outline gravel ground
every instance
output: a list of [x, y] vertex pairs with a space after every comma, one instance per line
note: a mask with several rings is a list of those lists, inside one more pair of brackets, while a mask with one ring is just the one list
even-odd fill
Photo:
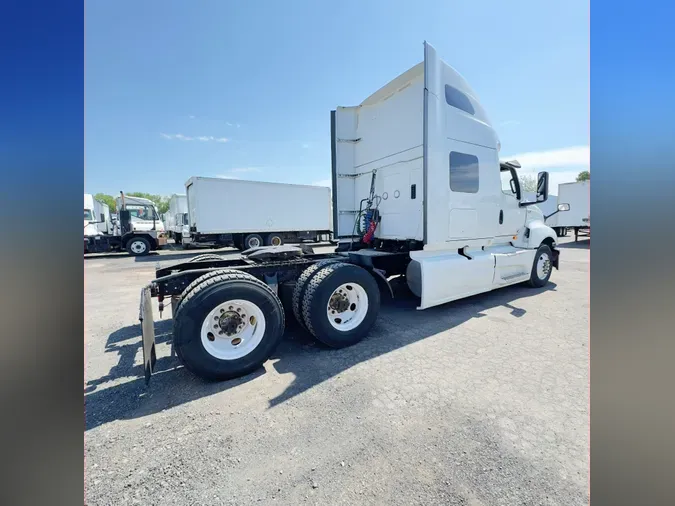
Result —
[[543, 290], [514, 286], [423, 311], [415, 311], [416, 302], [401, 286], [396, 300], [383, 303], [378, 321], [367, 339], [350, 349], [326, 350], [289, 320], [285, 340], [261, 371], [237, 380], [218, 383], [204, 382], [184, 370], [170, 354], [170, 310], [159, 320], [155, 305], [158, 362], [150, 385], [146, 388], [142, 376], [138, 304], [141, 287], [153, 278], [156, 261], [171, 262], [202, 252], [169, 251], [147, 258], [107, 255], [85, 259], [85, 408], [86, 505], [340, 504], [463, 505], [580, 505], [589, 503], [589, 241], [585, 238], [576, 243], [562, 239], [561, 267]]

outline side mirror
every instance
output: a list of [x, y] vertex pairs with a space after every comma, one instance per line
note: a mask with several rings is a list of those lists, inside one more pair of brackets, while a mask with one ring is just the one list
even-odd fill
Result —
[[548, 188], [549, 176], [548, 172], [540, 172], [538, 175], [537, 187], [536, 198], [536, 203], [541, 203], [546, 201], [548, 197]]
[[558, 204], [557, 209], [562, 212], [571, 210], [570, 209], [570, 205], [567, 203], [561, 203], [563, 204]]

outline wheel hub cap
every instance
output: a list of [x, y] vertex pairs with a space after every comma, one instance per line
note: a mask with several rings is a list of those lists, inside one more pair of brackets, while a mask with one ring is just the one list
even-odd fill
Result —
[[329, 304], [330, 309], [335, 312], [340, 313], [344, 312], [348, 309], [350, 304], [347, 296], [340, 290], [332, 295]]
[[223, 334], [229, 337], [233, 336], [240, 332], [244, 328], [246, 321], [246, 315], [242, 313], [241, 308], [237, 308], [237, 311], [229, 310], [222, 313], [218, 320], [218, 325], [220, 329], [219, 334]]

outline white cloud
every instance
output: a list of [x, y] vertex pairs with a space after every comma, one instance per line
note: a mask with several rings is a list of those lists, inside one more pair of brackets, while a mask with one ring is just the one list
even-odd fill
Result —
[[173, 140], [190, 141], [194, 140], [194, 137], [186, 136], [182, 134], [178, 133], [179, 134], [171, 134], [161, 133], [161, 136], [167, 139]]
[[503, 161], [517, 160], [524, 169], [538, 170], [577, 167], [588, 168], [590, 164], [590, 146], [577, 146], [544, 151], [522, 153], [510, 156], [504, 156], [500, 157]]
[[194, 119], [197, 118], [193, 115], [190, 115], [189, 117], [190, 119]]
[[214, 176], [218, 178], [231, 179], [239, 179], [239, 177], [228, 174], [222, 174]]
[[313, 186], [317, 186], [332, 187], [332, 180], [330, 179], [326, 179], [324, 180], [320, 180], [312, 183]]
[[226, 125], [228, 126], [232, 126], [234, 125], [230, 122], [226, 122]]
[[199, 136], [195, 137], [191, 136], [187, 136], [180, 133], [176, 134], [172, 134], [160, 133], [161, 136], [166, 139], [173, 140], [190, 141], [197, 140], [203, 142], [208, 142], [213, 141], [222, 143], [230, 141], [229, 139], [224, 137], [218, 138], [211, 136]]
[[304, 143], [300, 146], [304, 149], [309, 149], [310, 147], [311, 146], [307, 143]]

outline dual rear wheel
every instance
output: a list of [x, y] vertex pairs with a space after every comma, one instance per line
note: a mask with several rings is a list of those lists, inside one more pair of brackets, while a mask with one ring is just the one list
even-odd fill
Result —
[[[173, 337], [176, 354], [188, 370], [201, 377], [212, 380], [224, 380], [248, 374], [261, 366], [272, 354], [281, 341], [285, 326], [284, 309], [276, 293], [267, 285], [250, 274], [240, 271], [224, 269], [207, 273], [196, 280], [187, 287], [175, 305]], [[379, 288], [371, 275], [360, 267], [336, 261], [311, 265], [296, 283], [293, 295], [293, 309], [301, 325], [320, 341], [331, 347], [340, 348], [352, 345], [362, 340], [375, 322], [380, 304]]]

